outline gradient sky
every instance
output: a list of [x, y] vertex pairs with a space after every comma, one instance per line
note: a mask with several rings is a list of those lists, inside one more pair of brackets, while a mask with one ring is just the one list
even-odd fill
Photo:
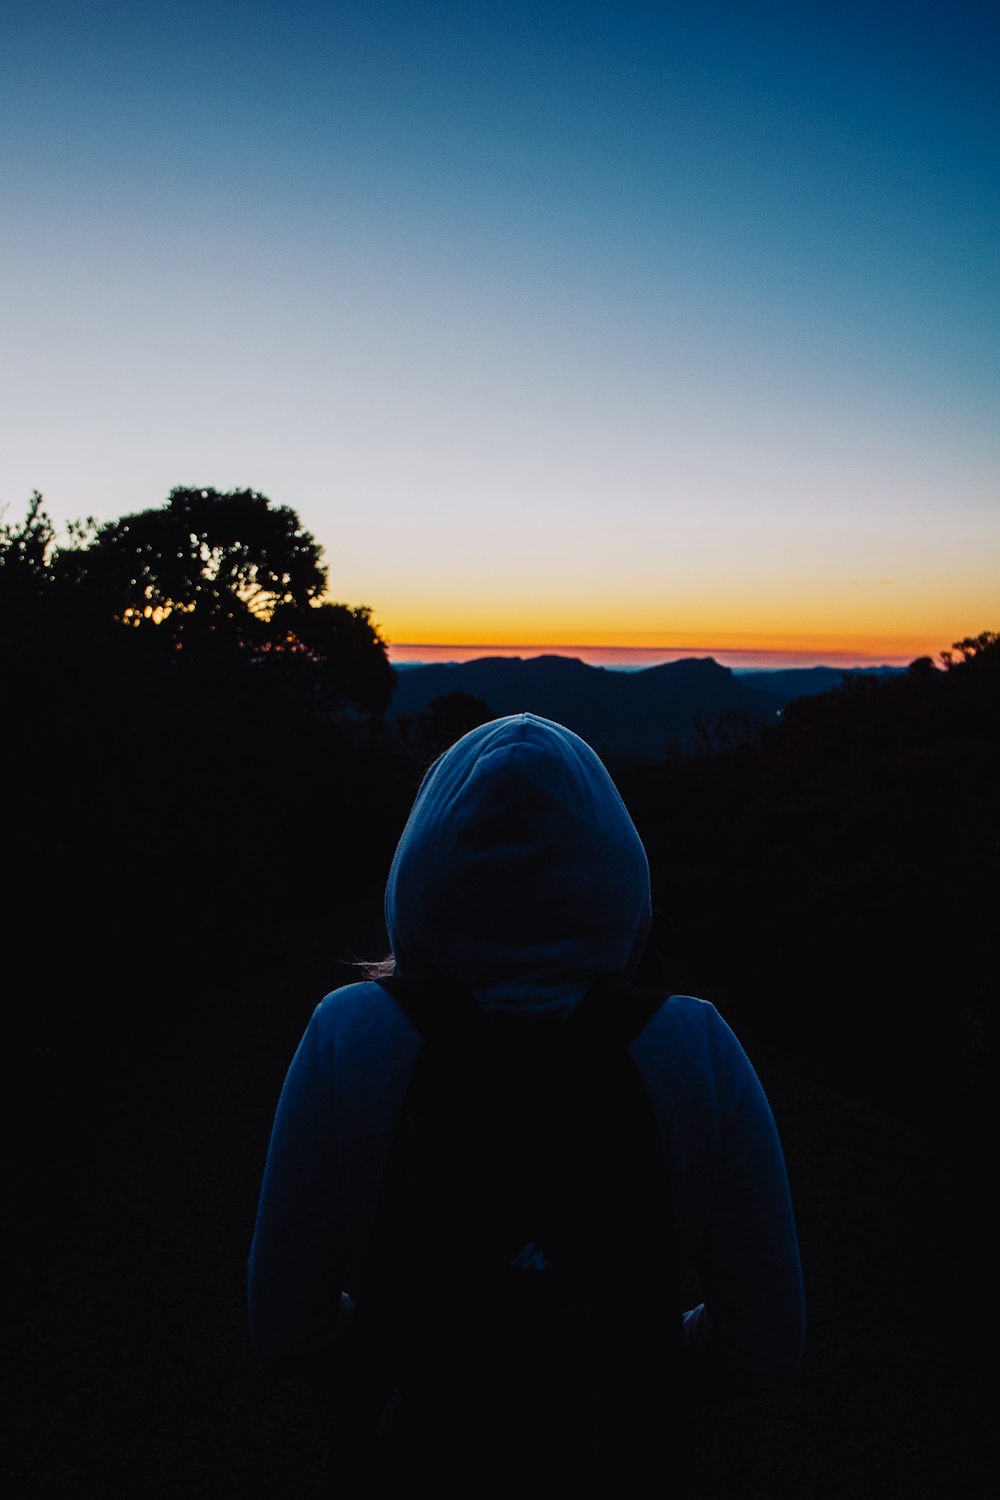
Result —
[[996, 4], [677, 4], [305, 3], [6, 0], [0, 66], [0, 340], [0, 501], [17, 514], [37, 487], [57, 520], [158, 506], [173, 485], [252, 486], [295, 508], [326, 548], [333, 597], [370, 604], [390, 640], [761, 647], [911, 656], [1000, 623], [1000, 45]]

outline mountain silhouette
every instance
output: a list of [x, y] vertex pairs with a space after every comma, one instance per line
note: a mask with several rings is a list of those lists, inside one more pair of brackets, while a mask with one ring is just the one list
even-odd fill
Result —
[[528, 711], [564, 724], [605, 754], [662, 757], [671, 741], [687, 747], [694, 736], [694, 718], [712, 720], [731, 711], [753, 715], [765, 723], [776, 722], [783, 698], [747, 685], [734, 673], [711, 658], [682, 660], [629, 673], [591, 666], [575, 658], [549, 655], [527, 659], [487, 657], [463, 663], [446, 663], [414, 667], [399, 675], [388, 718], [417, 713], [436, 698], [461, 691], [486, 701], [495, 716]]
[[[738, 674], [710, 658], [688, 658], [631, 672], [592, 666], [575, 658], [551, 654], [531, 658], [487, 656], [466, 662], [413, 665], [398, 674], [396, 690], [387, 716], [391, 719], [420, 712], [434, 699], [459, 692], [485, 701], [495, 716], [527, 711], [555, 720], [574, 730], [604, 754], [661, 758], [671, 743], [689, 749], [697, 736], [695, 719], [710, 723], [727, 714], [751, 716], [766, 725], [775, 723], [787, 702], [827, 691], [853, 672], [826, 666]], [[875, 674], [892, 673], [897, 669], [876, 667]]]

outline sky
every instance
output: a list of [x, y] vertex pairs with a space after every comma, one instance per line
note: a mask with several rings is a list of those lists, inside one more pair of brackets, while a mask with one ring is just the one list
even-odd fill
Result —
[[325, 549], [332, 598], [369, 605], [389, 642], [683, 648], [903, 660], [1000, 624], [1000, 11], [992, 4], [766, 3], [424, 3], [5, 0], [0, 62], [0, 504], [15, 518], [37, 487], [58, 523], [90, 513], [102, 520], [161, 504], [174, 485], [254, 488], [295, 509]]

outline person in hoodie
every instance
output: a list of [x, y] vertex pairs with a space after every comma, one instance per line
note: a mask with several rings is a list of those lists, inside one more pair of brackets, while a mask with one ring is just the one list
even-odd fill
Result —
[[[527, 713], [488, 722], [457, 741], [427, 772], [396, 850], [386, 887], [385, 916], [397, 975], [466, 986], [486, 1008], [568, 1011], [597, 979], [633, 976], [647, 940], [651, 917], [649, 869], [642, 843], [607, 770], [586, 742], [557, 724]], [[739, 1042], [710, 1002], [674, 995], [638, 1034], [631, 1050], [662, 1128], [674, 1181], [678, 1269], [696, 1271], [704, 1301], [684, 1314], [685, 1353], [693, 1380], [759, 1390], [785, 1382], [800, 1366], [804, 1334], [804, 1304], [796, 1231], [781, 1146], [765, 1094]], [[291, 1064], [278, 1104], [263, 1180], [248, 1273], [251, 1336], [259, 1353], [277, 1363], [331, 1358], [349, 1316], [375, 1217], [383, 1169], [420, 1041], [400, 1008], [379, 984], [364, 981], [335, 990], [317, 1006]]]

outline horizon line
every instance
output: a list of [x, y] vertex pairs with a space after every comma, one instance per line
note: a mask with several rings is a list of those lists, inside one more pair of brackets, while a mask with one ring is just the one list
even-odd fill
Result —
[[776, 665], [892, 666], [909, 665], [914, 653], [875, 652], [846, 648], [827, 648], [758, 646], [754, 647], [647, 645], [638, 646], [560, 643], [509, 643], [392, 641], [387, 643], [388, 656], [412, 660], [422, 653], [439, 663], [449, 660], [448, 652], [465, 657], [562, 655], [604, 665], [618, 660], [625, 664], [653, 663], [658, 660], [707, 656], [717, 660], [728, 658], [738, 664], [769, 663]]
[[[795, 647], [734, 647], [722, 645], [680, 645], [668, 644], [615, 645], [596, 642], [586, 643], [561, 643], [541, 642], [525, 643], [458, 641], [447, 642], [393, 641], [387, 643], [390, 648], [436, 650], [453, 649], [457, 650], [512, 651], [520, 650], [561, 652], [570, 651], [599, 650], [611, 653], [631, 654], [636, 652], [685, 651], [696, 653], [723, 651], [729, 654], [786, 654], [790, 652], [801, 652], [809, 648]], [[875, 653], [856, 652], [839, 648], [830, 648], [829, 654], [874, 655]]]

